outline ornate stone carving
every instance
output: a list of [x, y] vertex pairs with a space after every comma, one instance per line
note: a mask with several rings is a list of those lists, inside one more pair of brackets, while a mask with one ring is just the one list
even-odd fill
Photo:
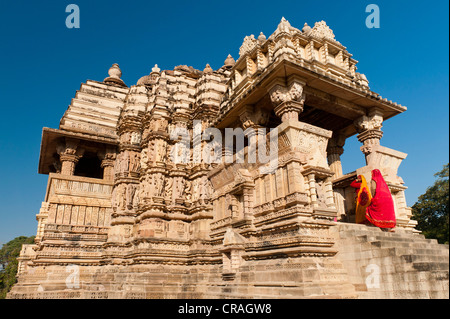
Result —
[[239, 50], [239, 56], [241, 57], [245, 55], [247, 53], [251, 51], [255, 48], [257, 44], [257, 40], [255, 38], [253, 34], [249, 36], [247, 36], [245, 37], [243, 42]]
[[85, 150], [81, 147], [78, 148], [79, 140], [75, 139], [67, 138], [66, 137], [65, 142], [58, 144], [56, 150], [59, 155], [61, 164], [61, 174], [66, 175], [74, 175], [75, 165], [83, 155]]
[[270, 98], [275, 108], [274, 110], [276, 115], [280, 117], [283, 122], [290, 120], [298, 120], [298, 116], [303, 110], [303, 106], [305, 99], [305, 95], [303, 89], [304, 84], [296, 81], [294, 81], [287, 87], [280, 84], [275, 84], [269, 91]]
[[345, 152], [343, 147], [345, 143], [345, 135], [337, 133], [335, 137], [335, 132], [333, 132], [333, 137], [328, 141], [327, 150], [327, 157], [329, 166], [331, 170], [335, 173], [334, 178], [337, 178], [343, 175], [342, 167], [341, 162], [340, 156]]
[[366, 157], [367, 164], [370, 160], [370, 155], [373, 150], [373, 146], [380, 144], [380, 140], [383, 135], [381, 129], [383, 121], [383, 113], [375, 108], [369, 111], [369, 115], [365, 115], [357, 119], [354, 123], [357, 130], [360, 134], [357, 136], [358, 140], [362, 143], [361, 150]]
[[355, 125], [360, 132], [368, 130], [380, 130], [382, 127], [383, 118], [379, 115], [369, 116], [365, 116], [365, 115], [355, 120]]
[[244, 130], [251, 127], [255, 128], [261, 126], [265, 126], [267, 123], [269, 119], [270, 113], [266, 110], [261, 108], [257, 108], [252, 106], [247, 106], [239, 115], [240, 120], [242, 124]]
[[291, 100], [298, 101], [300, 102], [301, 101], [303, 102], [305, 97], [303, 94], [303, 85], [297, 82], [293, 82], [290, 87], [289, 90], [289, 95]]
[[276, 29], [274, 33], [275, 37], [279, 35], [284, 33], [289, 34], [296, 29], [292, 27], [288, 21], [283, 17], [282, 18]]
[[98, 156], [101, 160], [101, 167], [102, 167], [104, 171], [103, 172], [104, 179], [111, 181], [114, 179], [114, 169], [116, 161], [116, 154], [115, 150], [106, 148], [108, 149], [106, 149], [98, 152]]
[[140, 165], [143, 170], [145, 170], [148, 166], [148, 148], [147, 150], [146, 148], [142, 150], [140, 160]]
[[325, 21], [319, 21], [321, 22], [316, 22], [314, 26], [310, 31], [308, 35], [311, 36], [319, 38], [324, 38], [330, 40], [336, 41], [335, 36], [333, 32], [327, 25]]

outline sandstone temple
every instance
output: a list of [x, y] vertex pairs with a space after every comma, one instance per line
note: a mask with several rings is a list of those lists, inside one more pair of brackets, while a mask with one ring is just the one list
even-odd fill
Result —
[[[407, 155], [382, 145], [382, 127], [388, 119], [406, 111], [405, 107], [370, 90], [366, 75], [357, 72], [357, 62], [324, 21], [297, 29], [283, 18], [272, 35], [245, 36], [236, 61], [230, 54], [219, 69], [213, 70], [208, 64], [202, 71], [183, 65], [164, 71], [156, 65], [133, 85], [125, 84], [118, 64], [112, 65], [103, 81], [88, 80], [80, 86], [56, 129], [43, 128], [38, 172], [49, 176], [45, 198], [36, 217], [38, 223], [35, 244], [23, 246], [19, 259], [18, 280], [7, 298], [448, 298], [448, 247], [421, 235], [406, 203], [404, 182], [398, 174], [398, 167]], [[202, 161], [174, 162], [169, 155], [177, 141], [170, 137], [173, 129], [182, 128], [193, 134], [193, 121], [201, 122], [201, 129], [215, 128], [225, 133], [226, 128], [248, 130], [268, 141], [269, 128], [278, 132], [277, 165], [272, 171], [261, 170], [265, 163], [248, 161], [249, 135], [242, 150], [222, 147], [221, 153], [236, 159], [237, 150], [244, 154], [244, 162], [209, 163]], [[394, 232], [384, 232], [379, 228], [355, 223], [355, 190], [349, 185], [360, 174], [370, 180], [370, 171], [376, 168], [381, 171], [394, 200], [397, 225]], [[361, 155], [367, 165], [343, 173], [340, 156], [344, 153], [346, 139], [355, 135], [361, 143]], [[209, 141], [196, 137], [189, 144], [205, 145]]]

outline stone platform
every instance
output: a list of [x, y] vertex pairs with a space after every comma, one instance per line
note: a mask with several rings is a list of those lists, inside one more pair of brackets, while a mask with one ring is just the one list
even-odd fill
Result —
[[338, 253], [332, 257], [322, 257], [276, 258], [267, 260], [243, 262], [238, 271], [228, 276], [223, 274], [222, 265], [196, 265], [189, 268], [184, 267], [155, 265], [125, 265], [79, 266], [79, 287], [68, 288], [68, 277], [72, 270], [62, 266], [42, 266], [31, 269], [21, 277], [8, 296], [10, 298], [156, 298], [275, 298], [279, 299], [300, 298], [323, 298], [398, 299], [411, 298], [418, 299], [430, 299], [449, 298], [449, 252], [448, 245], [440, 245], [434, 240], [426, 239], [421, 235], [399, 229], [393, 233], [381, 231], [379, 228], [355, 224], [337, 223], [332, 229], [336, 237]]

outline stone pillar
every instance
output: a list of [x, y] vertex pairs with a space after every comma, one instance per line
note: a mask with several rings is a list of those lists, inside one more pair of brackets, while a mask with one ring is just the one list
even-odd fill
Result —
[[327, 158], [330, 169], [334, 174], [333, 179], [339, 178], [339, 177], [343, 176], [343, 172], [342, 167], [340, 156], [342, 155], [344, 151], [343, 147], [345, 143], [345, 136], [341, 135], [337, 135], [337, 136], [330, 139], [327, 146]]
[[334, 196], [331, 179], [330, 177], [329, 177], [324, 180], [324, 184], [325, 192], [326, 199], [325, 199], [327, 207], [332, 208], [336, 208], [335, 199], [334, 201]]
[[281, 118], [282, 122], [293, 120], [294, 121], [298, 121], [299, 114], [303, 111], [303, 107], [305, 99], [305, 95], [303, 91], [305, 84], [306, 83], [297, 79], [289, 79], [287, 87], [283, 82], [279, 80], [272, 85], [269, 90], [270, 99], [274, 107], [274, 111], [277, 116]]
[[244, 213], [244, 219], [253, 219], [253, 204], [254, 206], [253, 199], [253, 192], [254, 188], [246, 187], [243, 189], [244, 205], [243, 209]]
[[346, 213], [345, 212], [345, 201], [344, 203], [345, 197], [345, 193], [343, 188], [335, 188], [334, 191], [334, 199], [336, 204], [336, 208], [338, 213], [337, 219], [338, 221], [343, 220], [344, 217]]
[[248, 140], [248, 161], [251, 163], [256, 163], [258, 156], [258, 144], [260, 136], [265, 137], [263, 133], [263, 128], [267, 125], [269, 118], [269, 112], [260, 108], [255, 108], [250, 105], [246, 105], [239, 114], [239, 117], [244, 133]]
[[41, 208], [40, 209], [39, 214], [36, 215], [36, 219], [38, 222], [37, 231], [35, 239], [35, 242], [38, 243], [42, 238], [44, 234], [44, 228], [48, 218], [49, 212], [49, 206], [50, 206], [48, 202], [42, 202]]
[[[234, 151], [233, 146], [227, 145], [225, 138], [225, 130], [223, 129], [221, 129], [222, 139], [222, 158], [223, 162], [227, 163], [230, 162], [231, 164], [234, 155]], [[203, 148], [205, 141], [203, 141], [199, 143], [203, 147], [200, 149], [204, 149]], [[194, 138], [194, 142], [195, 144], [195, 140]]]
[[141, 124], [142, 118], [129, 111], [125, 110], [122, 115], [118, 125], [119, 144], [117, 158], [113, 149], [106, 148], [105, 152], [98, 155], [102, 160], [101, 164], [104, 169], [104, 179], [114, 181], [114, 185], [111, 202], [112, 204], [111, 225], [108, 235], [108, 241], [113, 242], [125, 242], [134, 236], [133, 231], [135, 223], [135, 219], [139, 201], [139, 188], [140, 154]]
[[384, 133], [381, 130], [383, 119], [382, 112], [376, 108], [370, 109], [369, 116], [364, 115], [355, 121], [355, 125], [359, 134], [357, 136], [358, 140], [362, 143], [361, 150], [364, 154], [366, 159], [366, 164], [370, 166], [371, 159], [371, 155], [373, 150], [373, 146], [380, 144], [380, 140]]
[[[189, 179], [189, 175], [187, 170], [188, 164], [191, 165], [190, 152], [185, 150], [189, 150], [190, 145], [183, 145], [182, 150], [181, 148], [179, 155], [183, 154], [181, 158], [178, 159], [179, 163], [176, 163], [171, 175], [174, 181], [173, 194], [173, 199], [175, 204], [179, 204], [183, 205], [187, 200], [191, 201], [192, 197], [192, 183]], [[172, 123], [175, 129], [182, 130], [186, 132], [188, 131], [189, 118], [189, 114], [187, 109], [181, 107], [176, 109], [176, 111], [173, 115], [173, 119]]]
[[116, 158], [116, 154], [114, 150], [108, 148], [104, 151], [102, 151], [98, 153], [98, 155], [101, 160], [101, 166], [103, 169], [103, 179], [107, 181], [114, 181], [114, 167]]
[[61, 175], [73, 175], [75, 170], [75, 166], [84, 153], [84, 149], [78, 147], [79, 142], [80, 141], [76, 139], [66, 138], [64, 143], [59, 144], [57, 147], [57, 153], [59, 154], [61, 163]]
[[222, 270], [224, 274], [230, 273], [234, 273], [238, 272], [240, 266], [242, 261], [242, 255], [244, 248], [245, 238], [238, 233], [234, 230], [229, 227], [224, 235], [223, 243], [223, 247], [220, 251], [222, 252], [223, 260], [223, 270]]
[[317, 207], [318, 205], [317, 200], [318, 202], [316, 187], [315, 180], [315, 176], [314, 174], [310, 174], [306, 177], [308, 178], [309, 194], [310, 192], [311, 206], [313, 207]]

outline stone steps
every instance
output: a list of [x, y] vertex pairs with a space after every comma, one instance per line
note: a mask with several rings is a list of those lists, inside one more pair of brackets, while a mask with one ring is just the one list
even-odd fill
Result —
[[370, 241], [371, 245], [383, 248], [388, 247], [388, 248], [395, 247], [401, 248], [402, 247], [408, 248], [409, 247], [418, 249], [422, 248], [426, 249], [427, 248], [434, 249], [435, 245], [427, 243], [421, 242], [409, 242], [403, 241], [383, 240], [376, 240], [374, 241]]
[[[378, 228], [362, 225], [338, 224], [339, 248], [338, 257], [349, 270], [349, 277], [358, 293], [360, 298], [416, 298], [448, 298], [449, 292], [448, 286], [449, 280], [449, 254], [448, 245], [439, 245], [435, 239], [426, 239], [422, 234], [415, 234], [398, 229], [394, 232], [385, 232]], [[373, 282], [367, 280], [373, 274], [379, 275], [378, 286], [368, 288]]]
[[423, 239], [419, 237], [417, 238], [413, 238], [414, 241], [412, 242], [412, 239], [408, 237], [398, 236], [391, 236], [369, 235], [358, 235], [360, 236], [356, 236], [356, 240], [360, 242], [374, 242], [381, 241], [397, 243], [418, 243], [432, 245], [436, 245], [437, 241], [434, 239]]

